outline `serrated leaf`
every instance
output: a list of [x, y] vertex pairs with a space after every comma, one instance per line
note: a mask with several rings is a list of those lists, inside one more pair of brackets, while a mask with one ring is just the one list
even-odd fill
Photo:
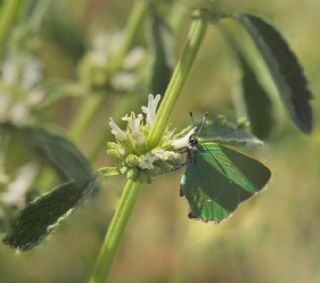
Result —
[[269, 69], [275, 83], [280, 93], [282, 100], [292, 119], [298, 128], [305, 133], [311, 133], [313, 128], [313, 112], [309, 101], [314, 97], [308, 87], [308, 83], [301, 66], [295, 54], [291, 49], [278, 30], [269, 23], [259, 17], [247, 14], [239, 16], [236, 18], [246, 29], [250, 35]]
[[68, 182], [58, 186], [50, 192], [43, 195], [27, 205], [19, 214], [12, 224], [11, 229], [8, 234], [4, 237], [3, 242], [8, 245], [21, 251], [25, 251], [34, 247], [58, 225], [60, 221], [64, 219], [84, 200], [98, 188], [97, 180], [95, 176], [81, 180]]
[[11, 124], [5, 124], [0, 126], [8, 133], [31, 149], [32, 149], [45, 161], [55, 168], [60, 175], [64, 180], [79, 179], [92, 174], [92, 170], [89, 162], [77, 148], [73, 143], [56, 130], [48, 129], [37, 127], [17, 127]]
[[163, 19], [156, 14], [156, 10], [151, 13], [149, 39], [151, 54], [153, 59], [151, 71], [151, 76], [149, 82], [149, 93], [159, 94], [157, 93], [163, 94], [166, 89], [172, 74], [173, 66], [173, 36], [171, 30], [163, 20]]
[[213, 141], [221, 144], [239, 146], [255, 147], [260, 146], [264, 143], [253, 135], [245, 125], [237, 125], [233, 123], [229, 122], [222, 116], [218, 116], [215, 120], [211, 121], [207, 121], [203, 127], [199, 135], [199, 141], [204, 142], [209, 141]]
[[272, 102], [268, 94], [259, 81], [254, 71], [244, 57], [241, 52], [238, 52], [238, 60], [243, 73], [242, 74], [242, 93], [243, 99], [245, 103], [246, 109], [247, 114], [250, 121], [250, 126], [252, 131], [254, 135], [261, 139], [265, 139], [269, 137], [274, 123], [272, 108]]

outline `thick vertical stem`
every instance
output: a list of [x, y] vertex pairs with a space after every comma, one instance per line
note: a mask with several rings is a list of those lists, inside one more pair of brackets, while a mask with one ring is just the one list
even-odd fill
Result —
[[[181, 58], [178, 62], [170, 82], [163, 101], [159, 110], [150, 135], [148, 138], [149, 145], [154, 146], [158, 143], [165, 130], [171, 114], [180, 94], [181, 90], [190, 70], [203, 39], [207, 26], [207, 22], [201, 11], [195, 11], [194, 18], [190, 30], [187, 43], [185, 47]], [[133, 208], [139, 194], [141, 185], [129, 180], [122, 194], [121, 198], [101, 249], [98, 261], [93, 275], [91, 279], [90, 283], [105, 283], [109, 274], [113, 262], [118, 249], [130, 215], [131, 215]]]
[[132, 181], [128, 181], [124, 189], [112, 220], [103, 243], [95, 269], [92, 277], [89, 283], [105, 283], [111, 270], [112, 264], [117, 253], [119, 247], [126, 227], [141, 189], [141, 184]]
[[150, 149], [156, 146], [160, 140], [166, 128], [172, 112], [177, 101], [179, 97], [183, 86], [191, 70], [194, 61], [204, 37], [207, 27], [207, 21], [202, 11], [196, 10], [193, 15], [194, 17], [191, 25], [190, 30], [186, 44], [181, 57], [176, 66], [173, 74], [156, 117], [154, 125], [150, 131], [148, 138], [148, 143]]

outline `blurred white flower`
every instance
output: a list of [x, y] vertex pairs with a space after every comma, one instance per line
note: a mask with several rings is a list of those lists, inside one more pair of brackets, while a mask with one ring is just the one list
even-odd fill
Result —
[[111, 84], [114, 89], [120, 92], [129, 91], [133, 89], [137, 85], [138, 79], [136, 75], [137, 74], [126, 72], [121, 72], [114, 75], [113, 75], [110, 81]]
[[142, 112], [146, 114], [146, 119], [148, 124], [152, 125], [155, 120], [157, 108], [159, 102], [161, 98], [161, 95], [159, 94], [158, 93], [155, 97], [151, 94], [149, 94], [148, 99], [148, 107], [142, 106]]
[[32, 56], [24, 55], [14, 54], [7, 57], [1, 68], [1, 78], [0, 103], [0, 122], [4, 122], [8, 121], [17, 125], [24, 125], [28, 123], [28, 119], [33, 109], [44, 99], [45, 95], [44, 91], [39, 89], [35, 89], [35, 85], [39, 83], [42, 78], [42, 69], [38, 60]]
[[155, 168], [154, 167], [153, 163], [160, 158], [156, 157], [158, 156], [153, 155], [149, 152], [144, 155], [142, 155], [139, 163], [139, 167], [142, 169], [147, 169], [151, 170]]
[[119, 142], [120, 140], [120, 142], [125, 140], [126, 138], [126, 133], [122, 130], [120, 128], [114, 121], [110, 116], [109, 119], [109, 125], [111, 128], [111, 132], [115, 137]]
[[29, 94], [26, 101], [27, 105], [31, 107], [34, 107], [38, 105], [44, 100], [46, 95], [44, 90], [40, 89], [34, 89], [36, 90], [32, 90]]
[[21, 103], [17, 103], [12, 106], [8, 114], [8, 120], [12, 122], [13, 124], [21, 126], [26, 124], [28, 118], [30, 113], [30, 111], [29, 107], [25, 104]]
[[145, 56], [145, 49], [141, 47], [136, 47], [128, 54], [124, 61], [124, 68], [129, 69], [133, 69], [135, 68], [141, 63]]
[[23, 208], [26, 203], [26, 196], [28, 192], [31, 188], [34, 181], [37, 176], [39, 167], [34, 163], [28, 163], [21, 168], [18, 173], [16, 178], [13, 182], [9, 183], [5, 192], [0, 195], [0, 202], [1, 202], [7, 205], [13, 205], [19, 208]]
[[25, 87], [26, 89], [30, 89], [40, 82], [42, 78], [42, 68], [40, 62], [36, 58], [29, 56], [25, 65], [24, 64], [23, 72], [21, 75], [21, 85]]

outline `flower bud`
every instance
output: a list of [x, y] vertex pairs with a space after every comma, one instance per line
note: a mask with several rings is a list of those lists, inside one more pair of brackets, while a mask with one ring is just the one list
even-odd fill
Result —
[[111, 157], [117, 160], [122, 160], [122, 156], [119, 151], [120, 150], [110, 149], [112, 150], [107, 150], [107, 154]]
[[126, 159], [126, 164], [130, 167], [138, 167], [139, 165], [139, 157], [133, 154], [129, 154]]
[[121, 175], [122, 174], [126, 174], [128, 170], [128, 167], [124, 166], [120, 168]]
[[138, 178], [141, 183], [151, 183], [152, 180], [150, 175], [146, 172], [144, 171], [140, 171], [139, 176]]
[[157, 165], [159, 169], [160, 167], [161, 173], [163, 173], [168, 172], [172, 170], [173, 166], [170, 164], [166, 162], [162, 162], [158, 164]]
[[136, 168], [132, 168], [128, 170], [126, 174], [127, 178], [135, 181], [136, 180], [137, 180], [139, 174], [139, 170]]
[[154, 166], [154, 168], [150, 170], [147, 171], [151, 174], [149, 175], [156, 176], [162, 173], [162, 169], [160, 167], [156, 166]]

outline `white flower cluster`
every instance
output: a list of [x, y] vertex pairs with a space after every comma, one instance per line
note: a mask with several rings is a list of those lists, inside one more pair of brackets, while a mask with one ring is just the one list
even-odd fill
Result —
[[136, 86], [138, 82], [138, 78], [136, 74], [133, 70], [137, 68], [145, 57], [145, 50], [141, 47], [133, 48], [131, 52], [125, 57], [123, 64], [122, 69], [114, 74], [113, 73], [111, 79], [108, 72], [110, 65], [112, 63], [112, 59], [116, 58], [123, 41], [123, 37], [121, 33], [109, 34], [105, 32], [99, 34], [93, 39], [92, 48], [86, 55], [80, 67], [80, 75], [83, 81], [89, 85], [93, 89], [105, 88], [110, 83], [112, 88], [119, 92], [127, 92], [133, 90]]
[[111, 133], [115, 136], [116, 142], [109, 142], [108, 145], [107, 153], [116, 160], [120, 172], [125, 175], [130, 179], [137, 181], [150, 183], [155, 176], [178, 168], [182, 161], [182, 156], [178, 149], [188, 146], [189, 138], [192, 133], [191, 131], [184, 136], [178, 139], [173, 135], [173, 131], [167, 130], [158, 146], [149, 150], [147, 143], [147, 138], [151, 127], [155, 122], [157, 107], [161, 98], [159, 94], [154, 97], [151, 93], [148, 97], [148, 106], [143, 106], [142, 109], [143, 114], [136, 115], [133, 111], [130, 115], [126, 115], [121, 119], [126, 122], [127, 126], [125, 130], [120, 128], [110, 116], [109, 120], [109, 124], [111, 128]]
[[[34, 58], [29, 56], [21, 58], [17, 55], [8, 58], [3, 64], [1, 71], [0, 98], [0, 123], [6, 122], [10, 122], [17, 125], [22, 125], [27, 122], [31, 112], [37, 105], [43, 101], [45, 94], [42, 90], [36, 87], [42, 78], [42, 71], [39, 62]], [[23, 62], [23, 68], [20, 67]]]
[[34, 163], [28, 163], [21, 167], [17, 173], [16, 179], [9, 182], [7, 179], [6, 190], [0, 194], [0, 204], [11, 206], [15, 206], [20, 209], [24, 207], [26, 203], [27, 195], [31, 188], [34, 181], [38, 174], [39, 170], [39, 166]]

